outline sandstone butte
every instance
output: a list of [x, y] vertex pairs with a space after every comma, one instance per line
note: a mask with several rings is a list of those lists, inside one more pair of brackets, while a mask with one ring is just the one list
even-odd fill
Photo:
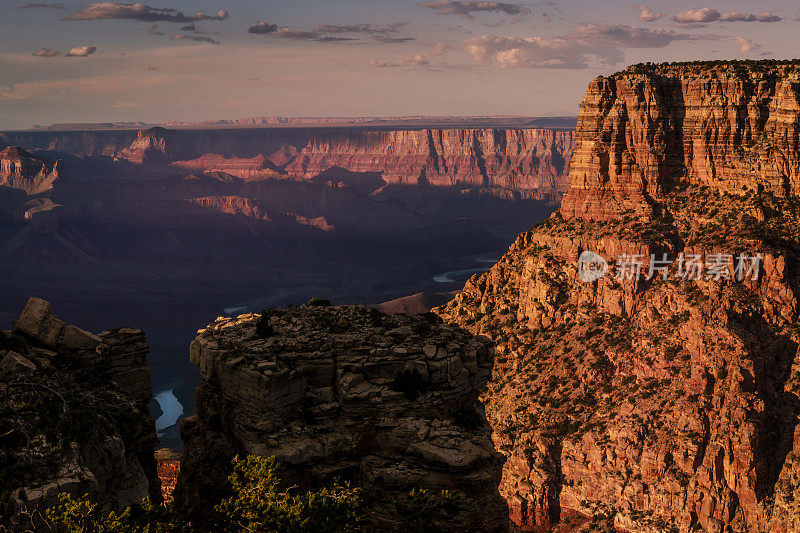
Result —
[[96, 335], [66, 324], [57, 317], [47, 301], [31, 298], [10, 331], [0, 331], [0, 531], [49, 530], [42, 520], [45, 511], [59, 502], [58, 493], [65, 492], [78, 496], [87, 494], [106, 511], [121, 511], [149, 496], [155, 503], [161, 499], [154, 454], [157, 439], [153, 418], [149, 415], [148, 404], [151, 399], [150, 372], [145, 359], [149, 349], [142, 330], [127, 328], [109, 330]]
[[[581, 103], [568, 189], [559, 211], [546, 222], [520, 235], [499, 262], [485, 274], [473, 277], [456, 298], [436, 311], [447, 321], [494, 340], [496, 353], [493, 376], [483, 397], [496, 448], [506, 456], [500, 490], [508, 504], [513, 522], [527, 530], [542, 531], [553, 526], [626, 531], [789, 532], [800, 531], [800, 368], [798, 312], [800, 233], [800, 91], [800, 71], [793, 63], [716, 63], [640, 65], [593, 81]], [[615, 279], [623, 270], [620, 254], [644, 254], [647, 273], [650, 253], [676, 258], [680, 253], [701, 255], [706, 263], [714, 253], [763, 254], [758, 275], [735, 279], [680, 279], [673, 264], [668, 279]], [[609, 272], [597, 281], [582, 283], [577, 275], [577, 260], [587, 250], [609, 259]]]

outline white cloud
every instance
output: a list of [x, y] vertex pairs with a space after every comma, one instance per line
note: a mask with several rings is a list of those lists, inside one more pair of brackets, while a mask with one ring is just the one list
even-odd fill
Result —
[[84, 46], [73, 47], [67, 52], [66, 57], [86, 57], [95, 53], [96, 53], [97, 49], [95, 46], [84, 45]]
[[705, 7], [700, 8], [690, 9], [676, 14], [673, 18], [674, 21], [680, 23], [704, 23], [713, 22], [719, 20], [721, 15], [716, 9]]
[[780, 22], [783, 18], [770, 12], [766, 12], [759, 14], [752, 14], [740, 11], [732, 11], [721, 14], [718, 10], [707, 7], [703, 7], [680, 12], [673, 17], [674, 21], [683, 24], [719, 22], [758, 22], [769, 23]]
[[642, 5], [636, 5], [635, 8], [641, 11], [639, 19], [640, 21], [649, 22], [655, 21], [662, 18], [664, 15], [663, 13], [659, 13], [646, 6]]
[[501, 37], [486, 35], [465, 42], [465, 50], [477, 62], [487, 64], [495, 64], [500, 68], [554, 68], [573, 69], [586, 68], [591, 56], [607, 64], [617, 64], [625, 58], [622, 48], [661, 48], [677, 40], [691, 40], [691, 35], [658, 29], [634, 27], [622, 25], [584, 24], [571, 34], [551, 38], [529, 37]]
[[735, 39], [736, 43], [739, 48], [740, 53], [747, 54], [760, 50], [762, 46], [753, 40], [743, 37], [739, 37]]

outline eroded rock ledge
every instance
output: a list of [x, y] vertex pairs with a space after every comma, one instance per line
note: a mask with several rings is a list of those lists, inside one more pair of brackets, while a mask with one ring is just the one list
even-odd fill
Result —
[[0, 331], [0, 503], [0, 529], [45, 528], [41, 520], [45, 510], [58, 503], [58, 492], [68, 492], [77, 497], [87, 494], [105, 510], [121, 510], [149, 496], [158, 502], [160, 491], [153, 454], [157, 439], [153, 420], [147, 409], [151, 398], [150, 375], [145, 359], [149, 349], [142, 330], [126, 328], [111, 330], [95, 335], [59, 320], [48, 302], [32, 297], [10, 331]]
[[222, 318], [201, 331], [191, 346], [191, 361], [200, 367], [204, 381], [197, 392], [198, 415], [183, 421], [184, 458], [175, 496], [177, 505], [195, 512], [219, 495], [233, 454], [273, 455], [285, 462], [291, 480], [301, 485], [314, 485], [338, 475], [376, 493], [376, 504], [371, 511], [375, 526], [396, 522], [392, 498], [415, 487], [455, 490], [465, 495], [465, 506], [454, 527], [489, 530], [506, 527], [506, 508], [497, 490], [502, 457], [494, 451], [478, 393], [490, 377], [492, 362], [487, 341], [440, 323], [436, 317], [388, 315], [362, 307], [304, 307], [270, 311], [265, 338], [256, 333], [257, 315]]

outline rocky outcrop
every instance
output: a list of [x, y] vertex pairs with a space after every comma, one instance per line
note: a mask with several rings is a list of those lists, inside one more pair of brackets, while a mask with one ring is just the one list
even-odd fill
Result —
[[632, 67], [612, 77], [593, 79], [582, 102], [569, 181], [570, 189], [560, 209], [565, 218], [576, 216], [598, 220], [621, 217], [626, 211], [647, 217], [651, 214], [652, 203], [659, 200], [677, 180], [738, 195], [761, 188], [779, 196], [797, 195], [800, 190], [800, 144], [797, 137], [800, 126], [800, 97], [797, 92], [798, 75], [793, 64], [751, 68], [730, 64], [706, 69], [702, 65], [684, 66]]
[[60, 161], [54, 162], [44, 158], [36, 156], [25, 150], [17, 147], [8, 147], [0, 151], [0, 186], [23, 190], [29, 195], [36, 195], [51, 190], [56, 182], [64, 174]]
[[208, 196], [204, 197], [187, 199], [187, 204], [205, 209], [209, 209], [221, 213], [242, 216], [256, 220], [266, 222], [270, 222], [270, 217], [257, 201], [249, 198], [238, 196]]
[[147, 497], [160, 501], [159, 486], [153, 454], [157, 439], [153, 420], [148, 410], [151, 394], [146, 355], [149, 349], [143, 331], [127, 328], [111, 330], [95, 335], [60, 321], [45, 300], [31, 298], [10, 331], [0, 331], [0, 472], [0, 527], [40, 529], [46, 509], [58, 503], [58, 494], [65, 491], [77, 496], [88, 494], [106, 510], [120, 510]]
[[304, 487], [342, 476], [375, 493], [375, 504], [371, 509], [374, 527], [393, 525], [399, 519], [392, 503], [400, 494], [416, 487], [453, 490], [465, 497], [463, 508], [453, 528], [488, 530], [505, 527], [505, 509], [497, 491], [500, 471], [499, 455], [493, 450], [477, 392], [488, 380], [492, 364], [486, 341], [472, 337], [428, 317], [388, 315], [362, 307], [305, 307], [268, 311], [257, 332], [258, 314], [220, 319], [201, 331], [191, 346], [191, 361], [199, 366], [204, 381], [197, 391], [197, 415], [183, 421], [181, 431], [185, 446], [175, 498], [179, 507], [196, 513], [207, 509], [224, 488], [225, 473], [234, 454], [276, 456], [287, 466], [290, 481]]
[[381, 172], [384, 180], [392, 184], [447, 186], [458, 185], [520, 189], [557, 189], [563, 186], [571, 154], [573, 135], [571, 131], [532, 129], [452, 129], [446, 130], [425, 129], [401, 131], [353, 131], [345, 135], [335, 132], [322, 132], [313, 136], [308, 143], [285, 169], [289, 174], [310, 178], [334, 167], [354, 172]]
[[582, 104], [570, 181], [560, 212], [517, 239], [500, 262], [485, 274], [471, 278], [460, 295], [437, 311], [445, 320], [495, 340], [495, 370], [484, 399], [495, 445], [506, 457], [501, 487], [513, 521], [526, 530], [542, 530], [556, 524], [630, 531], [790, 532], [800, 529], [800, 475], [798, 426], [800, 383], [798, 300], [800, 289], [800, 218], [794, 133], [800, 124], [792, 89], [799, 81], [794, 70], [785, 65], [724, 63], [642, 67], [593, 81]]

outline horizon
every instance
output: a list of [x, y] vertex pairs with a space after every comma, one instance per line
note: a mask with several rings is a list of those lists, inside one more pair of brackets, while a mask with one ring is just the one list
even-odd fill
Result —
[[483, 116], [575, 116], [579, 100], [590, 80], [636, 63], [718, 58], [741, 59], [774, 58], [793, 55], [798, 9], [786, 0], [755, 10], [746, 1], [720, 2], [702, 8], [692, 2], [650, 2], [646, 5], [616, 1], [589, 4], [576, 0], [554, 2], [374, 2], [347, 0], [335, 4], [310, 0], [284, 5], [277, 2], [167, 0], [143, 3], [16, 2], [5, 12], [9, 28], [0, 39], [0, 100], [6, 109], [0, 120], [0, 130], [29, 129], [33, 124], [132, 122], [201, 122], [263, 116], [322, 117]]

